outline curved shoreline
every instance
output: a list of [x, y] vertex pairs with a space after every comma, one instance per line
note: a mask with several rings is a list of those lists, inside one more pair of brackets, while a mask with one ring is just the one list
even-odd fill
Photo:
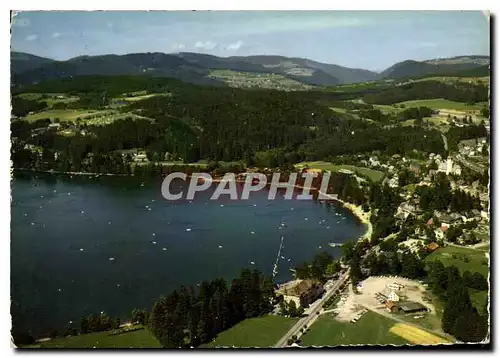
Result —
[[[323, 196], [340, 203], [346, 208], [364, 224], [367, 226], [367, 231], [358, 240], [370, 239], [372, 234], [373, 228], [370, 221], [371, 211], [367, 213], [363, 211], [362, 207], [345, 201], [337, 197], [327, 193], [322, 192], [316, 188], [312, 187], [309, 190], [318, 190], [319, 194], [323, 195]], [[51, 170], [41, 170], [21, 168], [10, 168], [15, 171], [24, 171], [36, 173], [37, 172], [41, 173], [69, 175], [92, 176], [115, 176], [117, 177], [136, 176], [133, 174], [93, 173], [89, 172], [67, 172]], [[212, 183], [218, 183], [222, 182], [222, 178], [213, 178]], [[247, 180], [236, 179], [235, 182], [240, 183], [245, 183]], [[293, 185], [294, 188], [303, 189], [306, 187], [299, 185]]]

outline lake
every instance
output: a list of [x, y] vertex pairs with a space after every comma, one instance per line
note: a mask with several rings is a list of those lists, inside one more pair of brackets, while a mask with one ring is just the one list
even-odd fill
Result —
[[[290, 268], [312, 258], [317, 251], [326, 250], [338, 257], [341, 249], [328, 247], [329, 242], [341, 243], [362, 236], [365, 231], [364, 225], [346, 209], [334, 203], [299, 200], [284, 200], [281, 193], [273, 202], [267, 199], [267, 191], [252, 192], [248, 200], [233, 201], [223, 194], [216, 202], [209, 199], [214, 189], [197, 193], [193, 201], [169, 202], [161, 196], [161, 178], [148, 180], [132, 177], [103, 177], [95, 178], [17, 173], [12, 182], [11, 238], [11, 289], [13, 325], [36, 335], [43, 334], [53, 327], [60, 331], [70, 326], [78, 329], [82, 316], [103, 311], [112, 316], [130, 319], [132, 308], [144, 308], [150, 310], [155, 299], [183, 285], [196, 285], [202, 281], [220, 277], [230, 280], [244, 267], [257, 268], [271, 277], [282, 237], [283, 243], [275, 279], [279, 283], [292, 278]], [[187, 185], [178, 182], [179, 189]]]

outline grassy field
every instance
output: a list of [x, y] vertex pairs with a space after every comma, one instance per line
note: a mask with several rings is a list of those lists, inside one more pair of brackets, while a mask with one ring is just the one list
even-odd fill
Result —
[[373, 105], [375, 109], [379, 109], [382, 113], [386, 114], [390, 113], [394, 113], [403, 111], [405, 109], [393, 107], [392, 105], [379, 105], [375, 104]]
[[99, 332], [70, 337], [58, 338], [28, 347], [26, 348], [161, 348], [161, 346], [158, 342], [147, 329], [141, 329], [133, 331], [114, 335], [110, 335], [110, 332]]
[[315, 169], [330, 170], [328, 171], [336, 172], [342, 169], [350, 170], [360, 175], [369, 177], [372, 181], [377, 182], [381, 181], [385, 175], [383, 172], [367, 168], [348, 165], [335, 165], [329, 162], [321, 161], [313, 161], [311, 162], [302, 162], [295, 165], [296, 169], [301, 169], [307, 166], [308, 168]]
[[58, 118], [62, 121], [75, 121], [79, 117], [83, 117], [91, 115], [101, 115], [107, 113], [107, 111], [87, 110], [83, 109], [79, 110], [61, 109], [55, 110], [49, 110], [41, 112], [26, 116], [24, 119], [28, 121], [33, 121], [41, 119], [44, 119], [48, 118], [52, 120]]
[[216, 340], [199, 348], [232, 347], [263, 347], [261, 348], [271, 347], [278, 342], [281, 337], [299, 320], [295, 318], [288, 318], [280, 316], [268, 315], [268, 316], [244, 320], [228, 330], [219, 334]]
[[431, 81], [438, 81], [448, 83], [455, 83], [458, 81], [464, 83], [468, 83], [470, 82], [474, 84], [484, 84], [489, 85], [490, 81], [490, 76], [478, 77], [463, 77], [441, 76], [437, 76], [435, 77], [428, 77], [420, 79], [414, 80], [414, 82]]
[[367, 312], [357, 323], [346, 323], [337, 321], [333, 315], [326, 314], [320, 317], [301, 338], [300, 346], [332, 346], [356, 344], [385, 345], [399, 345], [410, 344], [406, 340], [388, 331], [396, 322], [373, 312]]
[[[68, 103], [75, 102], [79, 100], [79, 96], [69, 96], [65, 94], [61, 93], [23, 93], [18, 95], [18, 97], [29, 100], [44, 101], [50, 106], [56, 103]], [[64, 98], [57, 98], [57, 96], [64, 96]], [[42, 98], [45, 94], [46, 98]]]
[[170, 94], [166, 93], [154, 93], [150, 94], [146, 94], [138, 95], [137, 94], [133, 97], [125, 97], [127, 96], [115, 98], [114, 100], [121, 100], [129, 102], [134, 102], [150, 98], [160, 96], [167, 96]]
[[463, 111], [474, 111], [479, 110], [483, 107], [483, 103], [478, 103], [474, 105], [468, 105], [464, 103], [456, 102], [443, 99], [430, 99], [426, 100], [416, 100], [408, 101], [397, 103], [399, 105], [404, 104], [406, 108], [413, 107], [418, 107], [423, 106], [428, 107], [434, 109], [451, 109]]
[[471, 272], [478, 272], [487, 277], [488, 275], [488, 260], [485, 256], [485, 252], [481, 250], [476, 250], [452, 246], [447, 246], [438, 249], [424, 259], [428, 262], [435, 260], [439, 260], [446, 266], [454, 265], [462, 272], [467, 270]]

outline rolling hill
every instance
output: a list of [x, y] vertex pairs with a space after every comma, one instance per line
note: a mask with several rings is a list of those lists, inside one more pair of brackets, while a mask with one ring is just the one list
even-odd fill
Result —
[[458, 57], [421, 61], [408, 60], [397, 63], [385, 70], [380, 75], [381, 78], [399, 78], [422, 77], [433, 75], [460, 75], [461, 72], [471, 71], [478, 68], [482, 68], [481, 73], [489, 66], [489, 57], [485, 56], [462, 56]]
[[32, 54], [16, 52], [11, 52], [11, 73], [16, 74], [20, 73], [40, 67], [55, 62], [54, 60], [37, 56]]
[[209, 76], [212, 70], [226, 70], [249, 73], [277, 74], [304, 84], [319, 86], [331, 86], [388, 79], [418, 78], [435, 75], [448, 75], [465, 76], [470, 75], [487, 76], [489, 72], [489, 56], [462, 56], [421, 61], [408, 60], [397, 63], [380, 73], [313, 61], [308, 59], [270, 55], [221, 57], [206, 54], [183, 52], [175, 54], [153, 53], [139, 53], [119, 55], [82, 56], [63, 61], [59, 61], [19, 52], [11, 52], [11, 71], [13, 83], [19, 85], [31, 84], [46, 80], [86, 75], [150, 75], [156, 77], [172, 77], [186, 82], [203, 85], [226, 85], [225, 81]]
[[367, 81], [376, 79], [378, 75], [374, 72], [321, 63], [305, 59], [274, 56], [220, 57], [204, 54], [186, 52], [175, 54], [151, 53], [142, 53], [121, 55], [84, 56], [62, 61], [50, 60], [27, 54], [12, 52], [12, 58], [26, 59], [13, 61], [11, 70], [14, 84], [28, 84], [51, 79], [85, 75], [127, 75], [148, 74], [153, 76], [172, 77], [196, 84], [222, 84], [222, 82], [208, 77], [210, 71], [216, 69], [232, 70], [237, 72], [272, 73], [280, 74], [305, 84], [326, 86]]

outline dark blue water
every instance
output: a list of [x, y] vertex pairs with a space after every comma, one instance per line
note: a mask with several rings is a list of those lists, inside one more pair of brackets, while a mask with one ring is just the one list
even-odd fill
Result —
[[127, 318], [134, 307], [150, 309], [154, 300], [182, 285], [195, 285], [201, 281], [217, 277], [231, 279], [244, 267], [257, 267], [266, 274], [271, 275], [282, 235], [285, 239], [275, 281], [280, 282], [291, 278], [290, 268], [313, 257], [318, 250], [328, 250], [337, 257], [341, 249], [328, 247], [329, 242], [343, 242], [363, 235], [365, 228], [349, 211], [334, 204], [310, 201], [286, 200], [279, 194], [274, 202], [267, 200], [267, 191], [252, 193], [247, 201], [232, 201], [223, 195], [218, 201], [209, 201], [212, 191], [197, 193], [193, 201], [168, 202], [161, 195], [161, 179], [142, 183], [138, 178], [95, 178], [17, 175], [12, 184], [11, 263], [11, 287], [13, 324], [38, 335], [53, 327], [60, 330], [69, 325], [78, 328], [81, 316], [103, 311], [112, 316]]

